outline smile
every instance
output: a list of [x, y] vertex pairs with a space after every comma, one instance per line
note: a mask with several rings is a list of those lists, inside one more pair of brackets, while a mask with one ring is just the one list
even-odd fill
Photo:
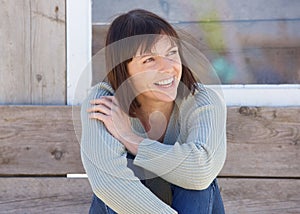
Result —
[[168, 87], [172, 86], [175, 80], [175, 78], [173, 77], [168, 79], [167, 79], [154, 83], [156, 85], [162, 87]]

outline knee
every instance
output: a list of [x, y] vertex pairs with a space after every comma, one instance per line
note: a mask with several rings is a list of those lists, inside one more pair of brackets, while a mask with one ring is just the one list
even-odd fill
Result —
[[181, 192], [194, 193], [201, 192], [205, 191], [209, 189], [215, 189], [216, 185], [217, 187], [217, 183], [216, 179], [214, 179], [209, 186], [205, 189], [198, 190], [192, 189], [188, 189], [172, 184], [171, 185], [172, 192], [180, 191]]

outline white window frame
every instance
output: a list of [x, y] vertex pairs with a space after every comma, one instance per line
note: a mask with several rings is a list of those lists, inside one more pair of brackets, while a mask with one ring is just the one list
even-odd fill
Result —
[[[76, 100], [74, 96], [78, 83], [79, 78], [88, 65], [91, 60], [92, 33], [91, 4], [91, 0], [66, 0], [67, 40], [67, 105], [74, 105], [78, 104], [83, 100]], [[300, 106], [300, 84], [288, 84], [276, 85], [272, 84], [240, 85], [222, 85], [224, 95], [227, 106]], [[83, 98], [90, 85], [91, 79], [91, 75], [87, 75], [86, 79], [79, 81], [84, 81], [84, 83], [80, 83], [82, 89]]]
[[[90, 86], [91, 79], [91, 75], [86, 75], [85, 79], [82, 78], [82, 73], [87, 70], [90, 65], [91, 59], [92, 34], [91, 23], [92, 23], [91, 16], [91, 0], [66, 0], [66, 41], [67, 63], [67, 105], [75, 105], [80, 104], [86, 95], [86, 93]], [[82, 96], [76, 94], [76, 97], [74, 92], [78, 93], [78, 91], [81, 91]], [[80, 85], [80, 90], [78, 90], [78, 85]], [[81, 97], [82, 99], [78, 98]]]

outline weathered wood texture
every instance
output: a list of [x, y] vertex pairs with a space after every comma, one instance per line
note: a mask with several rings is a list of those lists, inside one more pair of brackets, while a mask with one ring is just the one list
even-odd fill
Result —
[[35, 214], [45, 213], [47, 214], [70, 213], [87, 214], [91, 201], [92, 192], [87, 179], [69, 179], [56, 177], [58, 178], [0, 178], [0, 214], [22, 214], [26, 213]]
[[[79, 107], [74, 107], [74, 113], [72, 116], [72, 107], [64, 106], [0, 106], [0, 174], [11, 175], [22, 175], [49, 174], [64, 175], [68, 173], [82, 173], [84, 172], [81, 162], [79, 151], [80, 146], [78, 142], [74, 131], [73, 122], [76, 126], [77, 132], [80, 136]], [[227, 127], [228, 149], [227, 160], [221, 174], [222, 176], [257, 177], [300, 177], [300, 155], [300, 108], [254, 108], [242, 107], [240, 108], [232, 107], [228, 109], [228, 122]]]
[[[84, 173], [79, 152], [80, 147], [75, 134], [73, 123], [76, 131], [80, 133], [79, 112], [79, 106], [73, 108], [69, 106], [0, 106], [0, 174], [5, 177], [0, 177], [0, 213], [6, 214], [15, 213], [87, 213], [90, 205], [92, 192], [87, 179], [69, 179], [61, 177], [69, 173]], [[300, 108], [269, 108], [229, 107], [228, 112], [227, 134], [228, 142], [228, 154], [226, 163], [220, 175], [219, 182], [225, 206], [227, 213], [264, 213], [262, 214], [300, 213], [299, 199], [300, 177], [299, 159], [300, 125]], [[51, 178], [34, 176], [57, 176]], [[30, 177], [18, 177], [22, 175]]]
[[72, 107], [64, 106], [0, 106], [0, 125], [0, 174], [28, 174], [32, 175], [39, 174], [64, 174], [74, 172], [83, 172], [80, 156], [80, 147], [74, 131], [72, 116]]
[[30, 87], [31, 83], [30, 52], [30, 40], [31, 36], [30, 27], [30, 4], [29, 0], [20, 1], [16, 0], [7, 0], [5, 1], [1, 1], [0, 14], [1, 14], [0, 25], [0, 65], [0, 103], [25, 103], [31, 101]]
[[226, 210], [226, 213], [231, 214], [246, 214], [250, 213], [263, 214], [282, 214], [280, 213], [295, 214], [300, 213], [300, 194], [299, 190], [300, 186], [300, 179], [235, 179], [231, 178], [229, 179], [219, 179], [219, 184], [221, 189], [221, 193], [224, 201], [224, 205]]
[[238, 108], [228, 108], [228, 114], [227, 129], [228, 151], [227, 161], [221, 175], [257, 176], [266, 177], [300, 177], [300, 167], [299, 163], [300, 159], [300, 108], [269, 108], [242, 107]]
[[32, 85], [32, 104], [66, 104], [66, 44], [65, 38], [66, 36], [65, 28], [66, 30], [65, 21], [66, 17], [65, 10], [65, 0], [31, 0], [31, 42], [32, 46], [31, 49]]
[[65, 0], [55, 0], [51, 1], [45, 0], [26, 0], [22, 1], [16, 0], [2, 0], [0, 11], [1, 16], [0, 53], [0, 104], [66, 104], [66, 61], [65, 57], [66, 53], [65, 30]]
[[[0, 178], [0, 214], [14, 214], [29, 213], [33, 214], [44, 213], [50, 214], [59, 213], [87, 213], [91, 202], [92, 191], [87, 179], [48, 178]], [[299, 213], [300, 209], [300, 179], [235, 179], [219, 178], [219, 183], [226, 211], [229, 214], [251, 213], [270, 214], [280, 214], [285, 213], [294, 214]]]

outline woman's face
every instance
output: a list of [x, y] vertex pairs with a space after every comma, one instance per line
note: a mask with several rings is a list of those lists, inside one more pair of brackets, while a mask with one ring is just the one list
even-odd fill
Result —
[[[130, 84], [134, 87], [136, 94], [137, 100], [141, 103], [157, 101], [164, 102], [170, 102], [174, 101], [177, 95], [177, 90], [179, 82], [181, 78], [182, 73], [182, 69], [181, 60], [179, 55], [178, 48], [174, 42], [171, 42], [169, 36], [162, 36], [154, 45], [151, 49], [151, 51], [133, 57], [132, 61], [128, 63], [127, 68], [130, 77], [129, 78]], [[139, 49], [136, 53], [140, 53]]]

